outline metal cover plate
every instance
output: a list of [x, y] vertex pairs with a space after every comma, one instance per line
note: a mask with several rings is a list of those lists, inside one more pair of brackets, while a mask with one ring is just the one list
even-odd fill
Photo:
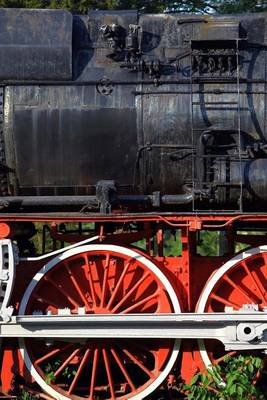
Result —
[[21, 80], [28, 79], [59, 80], [72, 78], [72, 16], [69, 12], [62, 10], [38, 10], [16, 9], [0, 9], [0, 80]]

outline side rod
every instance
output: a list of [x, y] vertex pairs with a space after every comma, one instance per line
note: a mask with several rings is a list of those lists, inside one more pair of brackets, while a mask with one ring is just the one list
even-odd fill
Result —
[[261, 312], [200, 313], [160, 314], [100, 315], [70, 315], [65, 314], [67, 310], [62, 310], [63, 314], [51, 315], [39, 315], [11, 316], [9, 322], [0, 322], [0, 338], [5, 337], [59, 338], [63, 340], [97, 338], [159, 338], [188, 339], [216, 339], [222, 342], [227, 350], [252, 350], [261, 349], [267, 351], [267, 313]]

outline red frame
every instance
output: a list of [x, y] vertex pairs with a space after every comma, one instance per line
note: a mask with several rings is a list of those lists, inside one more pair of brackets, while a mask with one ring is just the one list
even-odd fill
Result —
[[[229, 259], [235, 255], [234, 242], [242, 240], [252, 246], [257, 246], [265, 242], [265, 236], [257, 236], [248, 235], [244, 238], [234, 232], [234, 225], [238, 222], [246, 222], [252, 227], [259, 222], [267, 222], [267, 214], [254, 214], [232, 215], [223, 214], [215, 215], [198, 215], [190, 214], [186, 215], [142, 214], [115, 214], [103, 216], [99, 215], [77, 214], [59, 215], [11, 214], [1, 215], [1, 224], [5, 225], [0, 231], [0, 235], [12, 237], [14, 233], [12, 226], [20, 222], [46, 222], [51, 223], [51, 237], [55, 240], [71, 243], [79, 242], [87, 237], [83, 235], [63, 234], [58, 231], [58, 223], [79, 222], [93, 222], [98, 223], [101, 242], [128, 245], [142, 238], [146, 238], [146, 252], [167, 276], [172, 284], [181, 303], [183, 312], [194, 312], [198, 299], [205, 284], [213, 272]], [[32, 380], [24, 366], [18, 351], [16, 340], [4, 340], [2, 350], [2, 366], [1, 371], [2, 393], [10, 393], [14, 387], [15, 378], [17, 374], [22, 375], [28, 382]], [[228, 243], [228, 254], [223, 256], [210, 257], [201, 257], [196, 254], [196, 247], [197, 233], [203, 229], [216, 230], [225, 230]], [[187, 381], [198, 371], [203, 367], [196, 341], [184, 339], [182, 347], [182, 355], [180, 371], [182, 378]], [[43, 262], [20, 263], [16, 280], [13, 302], [18, 308], [21, 297], [28, 283], [41, 266]], [[169, 257], [163, 256], [163, 228], [181, 229], [182, 254], [178, 257]], [[144, 230], [140, 232], [115, 234], [107, 236], [105, 231], [106, 223], [125, 223], [134, 221], [144, 222]], [[158, 225], [156, 237], [158, 249], [158, 255], [153, 257], [153, 251], [150, 246], [150, 238], [152, 234], [151, 223]], [[175, 380], [171, 375], [168, 380], [174, 384]], [[6, 229], [5, 224], [12, 229]]]

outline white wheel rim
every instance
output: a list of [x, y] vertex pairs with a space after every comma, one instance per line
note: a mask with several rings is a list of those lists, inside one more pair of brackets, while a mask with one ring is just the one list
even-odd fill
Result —
[[[180, 305], [174, 290], [167, 278], [160, 270], [160, 269], [147, 258], [133, 250], [121, 246], [113, 245], [92, 244], [74, 248], [60, 254], [51, 260], [38, 271], [28, 286], [23, 296], [19, 310], [19, 315], [24, 315], [32, 292], [44, 275], [58, 263], [74, 255], [76, 255], [82, 252], [105, 251], [113, 251], [136, 259], [143, 264], [159, 278], [166, 290], [168, 294], [175, 313], [180, 313], [181, 311]], [[147, 387], [141, 392], [128, 398], [132, 400], [142, 400], [154, 391], [166, 378], [174, 365], [179, 353], [180, 345], [181, 340], [175, 340], [172, 353], [168, 361], [160, 375]], [[21, 355], [27, 368], [35, 380], [45, 392], [59, 400], [68, 400], [72, 397], [67, 397], [58, 392], [46, 383], [32, 364], [29, 354], [26, 348], [24, 339], [20, 338], [19, 341]]]
[[[246, 250], [243, 252], [238, 254], [223, 265], [213, 274], [207, 282], [203, 290], [196, 308], [196, 313], [204, 313], [208, 299], [213, 289], [217, 283], [222, 277], [224, 274], [233, 268], [241, 261], [246, 259], [257, 254], [267, 252], [267, 245], [257, 247]], [[206, 367], [208, 367], [213, 364], [210, 359], [205, 345], [204, 340], [200, 339], [198, 341], [198, 345], [201, 357]]]

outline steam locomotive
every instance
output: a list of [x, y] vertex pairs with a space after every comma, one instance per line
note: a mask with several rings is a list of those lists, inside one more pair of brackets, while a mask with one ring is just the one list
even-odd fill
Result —
[[[236, 354], [240, 351], [267, 354], [267, 181], [266, 78], [267, 14], [213, 16], [169, 14], [147, 15], [132, 11], [89, 11], [87, 15], [73, 15], [63, 10], [0, 9], [0, 282], [1, 392], [4, 397], [22, 398], [24, 392], [42, 398], [83, 400], [175, 399], [180, 380], [189, 381], [194, 374], [211, 364], [223, 362], [225, 353]], [[217, 243], [209, 249], [209, 236]]]

